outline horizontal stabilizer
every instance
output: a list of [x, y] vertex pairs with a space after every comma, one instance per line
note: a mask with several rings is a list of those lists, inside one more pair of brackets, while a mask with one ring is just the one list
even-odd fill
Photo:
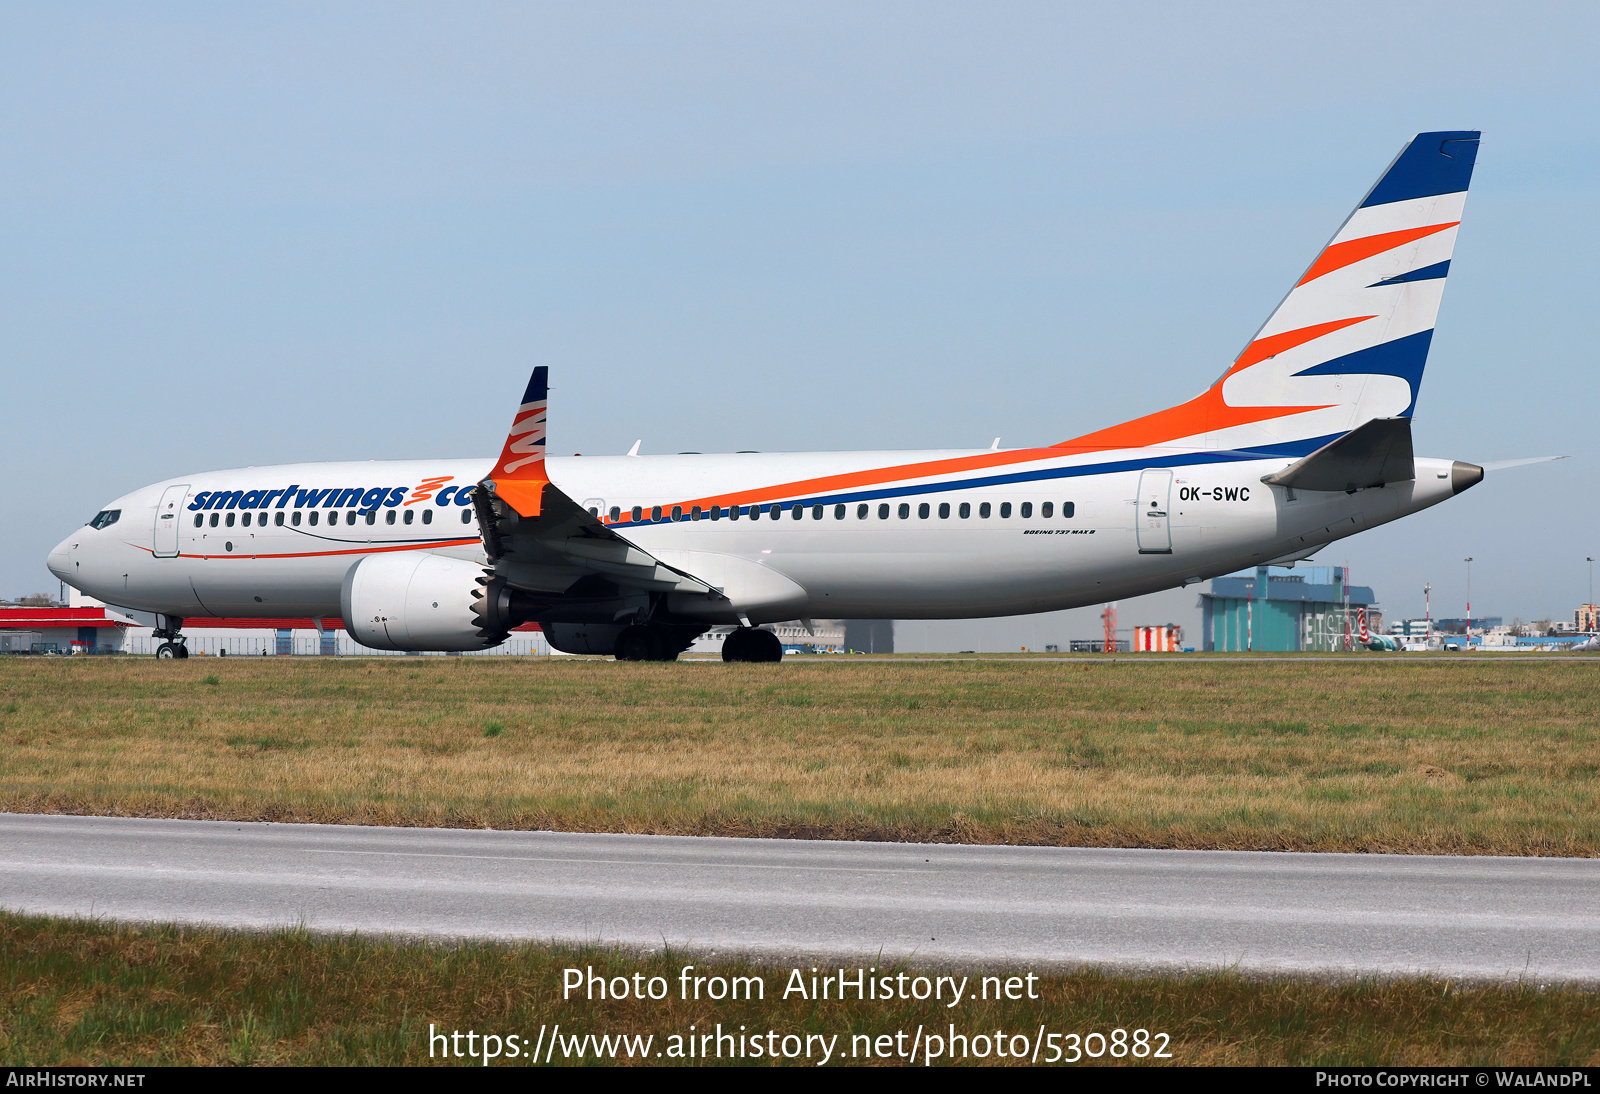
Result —
[[1318, 491], [1349, 491], [1415, 479], [1410, 418], [1398, 417], [1371, 420], [1275, 474], [1262, 477], [1265, 483], [1294, 489]]

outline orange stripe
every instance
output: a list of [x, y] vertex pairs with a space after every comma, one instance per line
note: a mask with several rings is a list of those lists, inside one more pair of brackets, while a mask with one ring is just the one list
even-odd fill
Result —
[[1355, 317], [1313, 325], [1257, 339], [1247, 346], [1225, 376], [1236, 372], [1329, 333], [1375, 317], [1370, 315]]
[[1195, 436], [1235, 426], [1326, 408], [1322, 406], [1270, 406], [1234, 408], [1225, 403], [1220, 382], [1201, 395], [1183, 404], [1055, 445], [1054, 450], [1087, 451], [1149, 447], [1180, 438]]
[[[480, 543], [480, 539], [475, 537], [411, 545], [402, 545], [313, 552], [273, 554], [256, 554], [234, 553], [218, 555], [190, 554], [178, 554], [178, 558], [209, 560], [234, 560], [247, 559], [258, 560], [340, 556], [341, 555], [386, 553], [413, 550], [426, 550], [440, 547], [457, 546]], [[129, 544], [152, 554], [153, 549], [137, 544]]]
[[1064, 442], [1053, 447], [1083, 451], [1146, 447], [1172, 440], [1325, 407], [1231, 407], [1222, 396], [1222, 384], [1230, 375], [1327, 334], [1375, 317], [1358, 316], [1309, 326], [1257, 339], [1248, 345], [1221, 380], [1205, 393], [1183, 404]]
[[1302, 278], [1297, 287], [1334, 271], [1378, 254], [1458, 225], [1459, 221], [1379, 234], [1329, 245]]
[[718, 505], [749, 504], [804, 495], [830, 494], [843, 490], [902, 480], [929, 477], [971, 470], [1058, 458], [1060, 453], [1048, 448], [991, 453], [882, 468], [795, 481], [753, 490], [743, 490], [722, 495], [688, 500], [678, 503], [686, 507]]

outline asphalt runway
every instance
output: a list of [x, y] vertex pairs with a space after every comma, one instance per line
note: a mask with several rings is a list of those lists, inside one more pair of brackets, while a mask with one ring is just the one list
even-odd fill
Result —
[[1600, 982], [1600, 860], [997, 847], [273, 824], [0, 814], [0, 907], [34, 913], [261, 928], [301, 925], [319, 931], [605, 943], [706, 953], [1059, 968], [1095, 964], [1118, 970], [1235, 969], [1249, 973], [1426, 974], [1472, 980]]

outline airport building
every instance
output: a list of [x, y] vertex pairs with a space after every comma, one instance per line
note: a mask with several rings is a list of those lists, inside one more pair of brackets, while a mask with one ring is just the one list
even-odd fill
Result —
[[1381, 616], [1371, 587], [1349, 585], [1346, 567], [1315, 566], [1302, 568], [1258, 567], [1252, 575], [1217, 578], [1211, 582], [1210, 590], [1201, 594], [1202, 648], [1207, 651], [1333, 651], [1358, 648], [1363, 619], [1370, 634], [1381, 632]]
[[[72, 589], [68, 604], [45, 607], [0, 606], [0, 653], [153, 655], [161, 641], [153, 636], [155, 618], [147, 613], [120, 611]], [[247, 656], [327, 655], [406, 656], [399, 652], [375, 650], [357, 643], [345, 630], [342, 619], [280, 619], [188, 617], [183, 628], [190, 655]], [[524, 624], [498, 647], [466, 655], [544, 655], [552, 652], [536, 624]]]

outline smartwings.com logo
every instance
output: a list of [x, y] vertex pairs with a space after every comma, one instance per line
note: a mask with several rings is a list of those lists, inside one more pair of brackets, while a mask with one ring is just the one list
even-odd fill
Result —
[[334, 509], [353, 508], [364, 515], [382, 508], [412, 505], [429, 501], [438, 506], [468, 506], [472, 504], [473, 485], [469, 484], [448, 485], [454, 476], [426, 479], [416, 487], [305, 487], [295, 484], [286, 488], [266, 489], [201, 491], [186, 508], [191, 511], [209, 510], [301, 509], [321, 508]]

